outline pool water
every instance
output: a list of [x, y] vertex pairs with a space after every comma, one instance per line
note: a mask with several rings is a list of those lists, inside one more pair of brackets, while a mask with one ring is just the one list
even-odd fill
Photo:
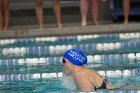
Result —
[[[13, 93], [21, 93], [19, 92], [24, 93], [30, 92], [32, 93], [36, 92], [37, 93], [43, 92], [48, 93], [65, 93], [78, 92], [78, 90], [71, 90], [71, 88], [69, 89], [64, 86], [63, 85], [61, 81], [61, 80], [60, 76], [59, 78], [54, 78], [38, 79], [25, 80], [11, 81], [7, 82], [5, 81], [0, 83], [1, 87], [0, 88], [1, 93], [8, 93], [8, 91], [12, 92]], [[122, 88], [113, 90], [96, 90], [99, 91], [110, 91], [108, 92], [114, 91], [113, 93], [117, 91], [119, 91], [122, 93], [127, 93], [126, 91], [136, 91], [132, 93], [136, 93], [139, 89], [140, 91], [140, 81], [139, 77], [136, 78], [137, 77], [121, 78], [115, 77], [111, 77], [109, 78], [108, 79], [108, 80], [115, 84], [118, 83], [119, 86], [123, 86]], [[68, 84], [67, 86], [72, 86]], [[134, 81], [133, 78], [135, 78], [135, 79]], [[69, 83], [71, 83], [70, 80]], [[122, 92], [121, 91], [125, 91], [124, 92]], [[124, 87], [123, 85], [124, 83]], [[120, 93], [118, 92], [116, 92], [118, 93]]]
[[88, 68], [96, 70], [99, 73], [106, 77], [108, 81], [112, 82], [116, 86], [121, 88], [113, 90], [97, 90], [97, 93], [107, 93], [105, 92], [112, 93], [139, 93], [140, 91], [140, 37], [140, 33], [122, 33], [120, 34], [112, 34], [90, 35], [67, 36], [55, 37], [37, 37], [33, 38], [7, 39], [1, 39], [0, 42], [0, 93], [57, 93], [65, 93], [78, 92], [80, 91], [74, 88], [74, 84], [70, 78], [63, 77], [61, 62], [63, 53], [67, 50], [73, 48], [78, 48], [85, 52], [88, 58], [88, 64], [84, 66]]

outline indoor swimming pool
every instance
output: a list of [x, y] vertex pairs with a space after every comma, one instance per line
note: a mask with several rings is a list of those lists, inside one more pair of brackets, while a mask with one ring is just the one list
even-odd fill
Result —
[[[137, 33], [103, 34], [69, 36], [47, 37], [20, 38], [0, 39], [0, 93], [57, 93], [76, 93], [80, 91], [75, 89], [75, 87], [71, 80], [66, 79], [66, 77], [63, 77], [61, 62], [63, 53], [67, 50], [73, 48], [78, 48], [82, 50], [87, 55], [88, 59], [88, 63], [86, 67], [96, 70], [99, 73], [106, 77], [108, 81], [112, 82], [116, 86], [121, 88], [110, 90], [99, 90], [91, 92], [92, 93], [140, 93], [140, 33]], [[85, 92], [80, 92], [83, 93]]]

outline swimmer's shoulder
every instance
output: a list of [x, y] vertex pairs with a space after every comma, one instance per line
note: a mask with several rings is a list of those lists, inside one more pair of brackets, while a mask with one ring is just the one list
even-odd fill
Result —
[[95, 75], [93, 76], [97, 75], [101, 77], [103, 77], [95, 71], [91, 69], [88, 69], [88, 71], [90, 75]]
[[94, 88], [90, 80], [89, 81], [89, 77], [88, 79], [86, 74], [85, 73], [84, 71], [84, 73], [80, 72], [78, 72], [74, 75], [74, 79], [77, 86], [80, 90], [86, 91], [90, 91], [94, 89]]

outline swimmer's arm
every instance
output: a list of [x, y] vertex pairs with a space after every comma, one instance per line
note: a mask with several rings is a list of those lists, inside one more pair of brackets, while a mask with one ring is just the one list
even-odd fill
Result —
[[87, 92], [95, 90], [93, 84], [89, 81], [87, 77], [79, 73], [78, 73], [74, 75], [74, 79], [77, 86], [81, 91], [83, 91]]

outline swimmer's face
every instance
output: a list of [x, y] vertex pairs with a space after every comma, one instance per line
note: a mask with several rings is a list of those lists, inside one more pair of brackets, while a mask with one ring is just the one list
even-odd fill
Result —
[[71, 71], [70, 68], [70, 64], [69, 66], [70, 62], [66, 59], [64, 57], [61, 64], [63, 67], [63, 71], [65, 75], [70, 75]]
[[61, 66], [64, 66], [67, 61], [64, 57], [62, 60]]

